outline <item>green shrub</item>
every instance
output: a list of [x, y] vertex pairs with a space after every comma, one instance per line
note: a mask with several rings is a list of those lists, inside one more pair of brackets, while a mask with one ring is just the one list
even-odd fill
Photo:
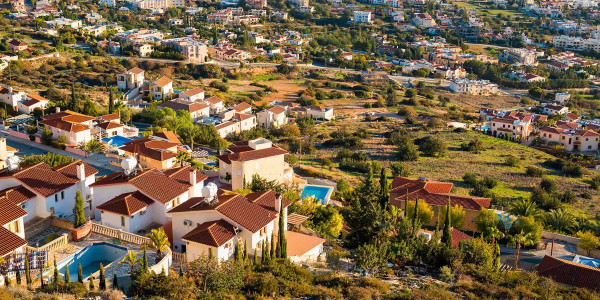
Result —
[[528, 166], [526, 169], [526, 175], [530, 177], [542, 177], [544, 174], [545, 176], [545, 170], [542, 168], [534, 166]]
[[519, 162], [520, 162], [519, 158], [516, 157], [511, 155], [506, 158], [505, 163], [507, 166], [514, 167], [518, 166]]

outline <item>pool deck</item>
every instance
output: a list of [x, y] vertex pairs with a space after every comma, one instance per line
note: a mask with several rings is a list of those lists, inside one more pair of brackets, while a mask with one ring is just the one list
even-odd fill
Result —
[[[138, 256], [141, 257], [143, 251], [141, 245], [121, 241], [120, 245], [114, 243], [115, 239], [101, 234], [92, 233], [90, 237], [83, 241], [78, 242], [72, 241], [53, 252], [57, 262], [59, 262], [80, 250], [95, 243], [104, 242], [126, 248], [129, 250], [138, 252]], [[115, 271], [119, 277], [129, 275], [129, 266], [125, 264], [121, 264], [117, 261], [114, 261], [109, 267], [105, 268], [105, 274], [106, 278], [112, 278]], [[154, 251], [151, 249], [147, 249], [147, 258], [150, 266], [154, 265], [156, 256]], [[53, 263], [53, 257], [50, 258], [50, 263]]]

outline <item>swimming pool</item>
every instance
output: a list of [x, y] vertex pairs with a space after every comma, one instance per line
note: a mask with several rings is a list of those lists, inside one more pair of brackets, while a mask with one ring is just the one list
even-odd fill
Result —
[[122, 146], [123, 144], [132, 140], [132, 139], [126, 137], [120, 136], [117, 135], [117, 136], [102, 138], [102, 142], [104, 142], [111, 146], [118, 147]]
[[62, 278], [63, 277], [67, 267], [69, 270], [71, 281], [77, 281], [78, 264], [81, 263], [82, 267], [82, 273], [84, 279], [99, 270], [100, 262], [105, 267], [111, 263], [119, 260], [127, 254], [127, 250], [126, 248], [103, 242], [99, 243], [95, 243], [84, 248], [78, 251], [74, 254], [60, 261], [57, 265]]
[[574, 262], [597, 268], [600, 268], [600, 259], [595, 259], [583, 256], [578, 255], [577, 254], [573, 260], [573, 262]]
[[326, 205], [329, 201], [334, 188], [331, 187], [314, 185], [305, 185], [302, 192], [301, 197], [303, 199], [311, 196], [320, 201], [322, 205]]

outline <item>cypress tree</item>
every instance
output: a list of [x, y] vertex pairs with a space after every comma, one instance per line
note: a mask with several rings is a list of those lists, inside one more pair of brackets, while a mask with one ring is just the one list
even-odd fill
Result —
[[66, 265], [65, 270], [64, 280], [67, 284], [71, 282], [70, 277], [69, 267], [67, 266]]
[[112, 114], [114, 110], [114, 106], [113, 95], [112, 89], [110, 89], [109, 92], [109, 99], [108, 108], [109, 114]]
[[446, 213], [444, 223], [444, 227], [442, 236], [441, 240], [447, 247], [451, 247], [452, 243], [451, 229], [450, 210], [450, 200], [448, 200], [448, 204], [446, 209]]
[[255, 267], [258, 263], [258, 257], [257, 259], [258, 254], [256, 250], [255, 251], [253, 257], [253, 264]]
[[103, 264], [101, 262], [100, 264], [99, 281], [99, 289], [102, 290], [106, 290], [106, 281]]
[[114, 272], [113, 275], [113, 280], [112, 289], [115, 290], [119, 289], [118, 282], [118, 278], [116, 272]]
[[78, 263], [78, 282], [83, 283], [83, 280], [82, 267], [81, 263]]
[[287, 243], [285, 235], [284, 209], [283, 205], [283, 201], [281, 201], [279, 216], [278, 232], [277, 249], [277, 257], [280, 258], [287, 258]]
[[60, 279], [58, 270], [55, 256], [54, 258], [53, 267], [54, 268], [53, 275], [53, 284], [56, 285], [59, 283]]
[[270, 259], [274, 259], [275, 257], [275, 247], [274, 232], [272, 232], [270, 247], [270, 251], [269, 256]]
[[144, 246], [143, 249], [142, 267], [142, 272], [144, 273], [148, 272], [148, 264], [147, 255], [146, 246]]
[[26, 253], [25, 258], [25, 268], [26, 284], [29, 286], [32, 282], [30, 271], [29, 258], [27, 257], [29, 257], [28, 253]]
[[245, 239], [244, 241], [243, 258], [243, 259], [245, 263], [248, 259], [247, 242]]
[[241, 247], [241, 243], [237, 242], [236, 244], [234, 257], [235, 257], [236, 262], [241, 263], [243, 262], [243, 255]]
[[387, 208], [389, 196], [389, 187], [387, 177], [387, 173], [385, 168], [381, 168], [380, 181], [380, 204], [383, 209]]
[[84, 203], [83, 199], [79, 190], [77, 190], [75, 200], [75, 206], [73, 210], [75, 219], [74, 222], [74, 227], [77, 228], [85, 224], [87, 220], [86, 220], [84, 207]]
[[213, 259], [213, 253], [212, 248], [209, 248], [208, 254], [208, 258], [211, 259]]
[[405, 216], [408, 216], [407, 203], [408, 205], [408, 189], [406, 190], [405, 199], [405, 203], [404, 212]]
[[179, 271], [179, 276], [182, 277], [183, 277], [184, 273], [183, 270], [184, 266], [183, 268], [183, 262], [181, 261], [179, 262], [180, 266]]
[[418, 208], [419, 200], [420, 199], [416, 198], [415, 202], [414, 215], [413, 213], [412, 225], [413, 231], [416, 227], [416, 225], [418, 213]]
[[15, 277], [16, 275], [16, 281], [18, 285], [21, 285], [21, 276], [20, 271], [18, 268], [16, 271]]
[[91, 276], [89, 278], [89, 290], [92, 291], [95, 289], [94, 280], [93, 282], [94, 278], [95, 277]]
[[10, 276], [5, 275], [7, 276], [4, 276], [5, 283], [4, 281], [5, 287], [10, 287], [11, 283], [11, 281], [9, 277]]

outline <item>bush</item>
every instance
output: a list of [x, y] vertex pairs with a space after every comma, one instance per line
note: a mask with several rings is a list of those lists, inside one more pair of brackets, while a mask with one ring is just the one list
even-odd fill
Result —
[[408, 170], [408, 169], [403, 163], [399, 162], [392, 162], [390, 165], [391, 172], [393, 176], [401, 176], [405, 177], [410, 175], [410, 173]]
[[485, 176], [482, 182], [488, 189], [492, 189], [498, 185], [498, 180], [495, 179], [489, 176]]
[[556, 189], [556, 184], [553, 180], [546, 178], [544, 178], [540, 183], [540, 188], [544, 191], [548, 193], [553, 193]]
[[412, 141], [407, 137], [405, 137], [398, 141], [398, 149], [397, 158], [402, 161], [414, 161], [418, 159], [418, 155], [417, 148]]
[[464, 174], [462, 178], [464, 182], [472, 186], [474, 186], [478, 181], [478, 179], [476, 175], [468, 172]]
[[447, 146], [442, 140], [428, 136], [420, 141], [419, 145], [419, 149], [424, 155], [434, 157], [441, 157], [446, 155], [447, 150]]
[[591, 186], [592, 188], [597, 190], [600, 189], [600, 175], [598, 175], [593, 178], [592, 179]]
[[445, 282], [454, 282], [455, 278], [455, 276], [449, 266], [442, 266], [440, 269], [440, 279]]
[[526, 175], [530, 177], [542, 177], [544, 174], [545, 176], [545, 170], [542, 168], [534, 166], [528, 166], [526, 169]]
[[583, 172], [584, 172], [582, 167], [576, 164], [572, 163], [566, 163], [562, 168], [562, 170], [563, 174], [570, 177], [574, 177], [578, 178], [583, 176]]
[[506, 158], [505, 163], [507, 166], [514, 167], [518, 166], [519, 162], [520, 162], [519, 158], [516, 157], [511, 155]]
[[462, 143], [461, 146], [461, 150], [466, 151], [473, 152], [477, 153], [483, 150], [483, 144], [480, 139], [476, 138], [476, 139], [467, 143]]

